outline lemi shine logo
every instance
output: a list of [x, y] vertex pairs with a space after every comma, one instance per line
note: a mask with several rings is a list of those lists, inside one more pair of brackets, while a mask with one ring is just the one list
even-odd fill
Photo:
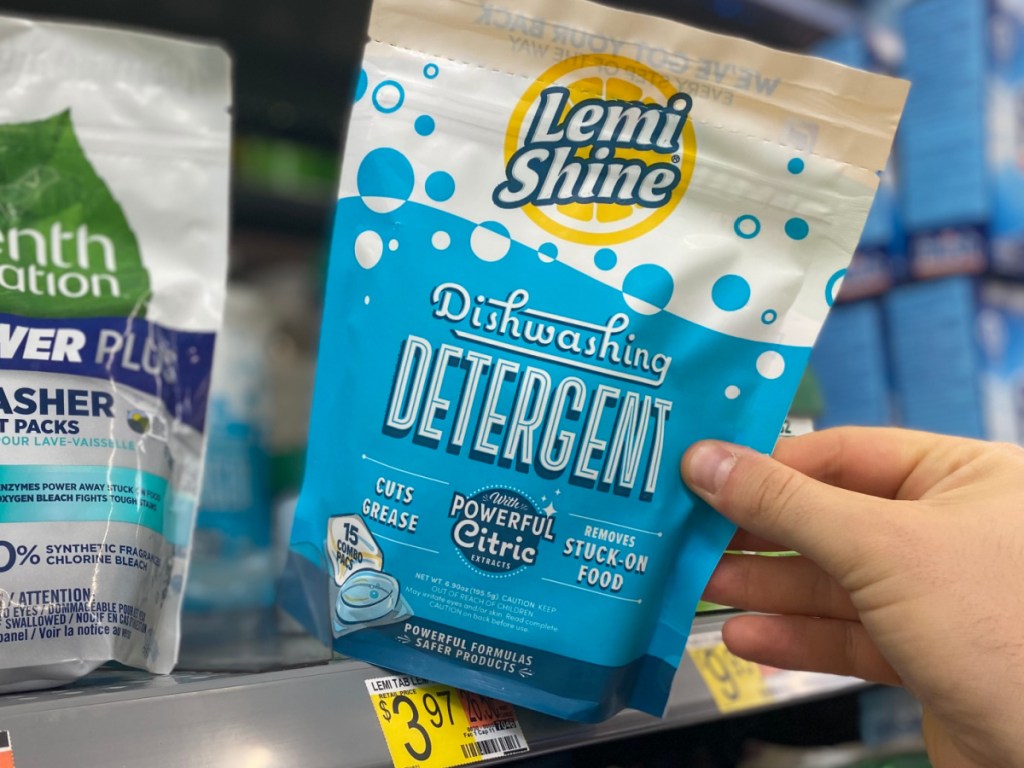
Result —
[[664, 76], [633, 60], [619, 56], [584, 55], [567, 59], [547, 70], [524, 94], [513, 113], [506, 135], [505, 149], [506, 179], [494, 189], [493, 203], [507, 209], [521, 208], [536, 224], [557, 237], [581, 244], [607, 245], [629, 241], [653, 229], [667, 217], [683, 197], [691, 179], [696, 157], [696, 136], [690, 117], [692, 98], [676, 90]]

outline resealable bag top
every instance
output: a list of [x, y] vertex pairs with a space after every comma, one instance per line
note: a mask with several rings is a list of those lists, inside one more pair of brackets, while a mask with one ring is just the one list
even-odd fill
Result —
[[169, 673], [177, 658], [180, 602], [201, 475], [207, 395], [215, 335], [220, 324], [226, 274], [230, 129], [230, 61], [220, 47], [125, 31], [26, 19], [0, 17], [0, 357], [0, 691], [66, 683], [109, 660]]
[[906, 83], [588, 2], [501, 2], [382, 0], [375, 3], [343, 161], [305, 484], [293, 529], [284, 603], [298, 618], [340, 652], [564, 717], [595, 721], [625, 706], [662, 713], [700, 593], [732, 532], [728, 523], [692, 496], [679, 479], [678, 460], [693, 440], [718, 437], [770, 451], [863, 227], [907, 92]]

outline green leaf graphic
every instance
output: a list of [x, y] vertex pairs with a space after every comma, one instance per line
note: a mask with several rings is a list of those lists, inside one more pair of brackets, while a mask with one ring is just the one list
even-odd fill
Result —
[[70, 110], [41, 121], [0, 126], [0, 313], [39, 317], [143, 316], [150, 296], [149, 274], [143, 266], [137, 239], [114, 196], [87, 159], [73, 129]]

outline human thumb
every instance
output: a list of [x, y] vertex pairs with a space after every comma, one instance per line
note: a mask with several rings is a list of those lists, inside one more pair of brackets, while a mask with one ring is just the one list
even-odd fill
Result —
[[878, 521], [878, 505], [886, 503], [879, 499], [828, 485], [805, 475], [768, 456], [742, 446], [716, 441], [702, 441], [691, 446], [684, 456], [681, 467], [683, 479], [698, 496], [739, 527], [767, 540], [776, 542], [808, 556], [836, 577], [841, 577], [853, 567], [864, 548], [874, 538], [872, 521]]

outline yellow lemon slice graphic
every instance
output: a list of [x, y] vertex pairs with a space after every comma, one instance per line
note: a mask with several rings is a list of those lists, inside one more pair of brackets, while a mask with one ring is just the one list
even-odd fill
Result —
[[[614, 160], [639, 161], [648, 165], [670, 162], [679, 168], [680, 180], [665, 204], [657, 208], [615, 203], [574, 203], [540, 206], [528, 204], [522, 208], [532, 221], [552, 235], [573, 242], [590, 245], [613, 245], [633, 239], [655, 228], [669, 216], [684, 195], [692, 177], [697, 152], [695, 132], [692, 121], [687, 119], [681, 135], [682, 151], [669, 156], [656, 151], [616, 147]], [[506, 133], [505, 162], [509, 162], [522, 145], [544, 90], [553, 86], [565, 88], [570, 95], [562, 117], [575, 105], [590, 100], [664, 105], [678, 92], [668, 79], [643, 64], [624, 57], [595, 54], [572, 57], [551, 67], [525, 92], [514, 111]], [[592, 147], [581, 147], [575, 155], [582, 159], [590, 158]]]

